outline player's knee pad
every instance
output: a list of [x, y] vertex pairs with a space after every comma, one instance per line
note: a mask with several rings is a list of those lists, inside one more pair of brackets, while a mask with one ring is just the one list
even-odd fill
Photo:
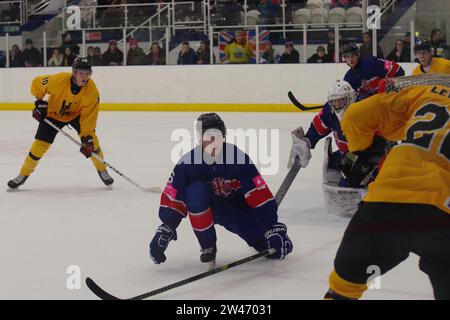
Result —
[[189, 184], [186, 188], [185, 193], [185, 201], [187, 208], [189, 212], [198, 213], [205, 211], [211, 206], [211, 193], [210, 188], [206, 182], [200, 181], [194, 181]]

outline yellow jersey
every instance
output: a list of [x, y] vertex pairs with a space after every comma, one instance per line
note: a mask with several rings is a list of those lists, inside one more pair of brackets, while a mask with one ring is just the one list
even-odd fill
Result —
[[450, 88], [438, 85], [423, 85], [403, 89], [398, 92], [377, 94], [350, 106], [345, 112], [341, 125], [351, 152], [363, 150], [371, 145], [376, 130], [385, 138], [394, 141], [403, 141], [390, 151], [375, 181], [368, 185], [368, 192], [363, 201], [370, 202], [382, 202], [428, 204], [433, 205], [450, 215]]
[[224, 50], [225, 56], [226, 56], [226, 60], [230, 63], [249, 63], [252, 57], [253, 53], [252, 47], [248, 44], [243, 45], [236, 42], [232, 42], [232, 43], [226, 46]]
[[72, 73], [57, 73], [59, 74], [39, 76], [34, 79], [31, 86], [31, 94], [38, 99], [42, 99], [48, 94], [48, 112], [47, 117], [61, 122], [69, 122], [80, 115], [80, 125], [81, 129], [80, 136], [93, 135], [96, 125], [99, 108], [99, 93], [93, 80], [91, 78], [85, 86], [81, 88], [80, 92], [76, 95], [72, 93], [71, 89], [72, 81]]
[[412, 73], [412, 75], [430, 74], [433, 73], [450, 74], [450, 61], [444, 58], [441, 58], [433, 57], [431, 61], [431, 65], [429, 71], [425, 72], [420, 64], [416, 66]]

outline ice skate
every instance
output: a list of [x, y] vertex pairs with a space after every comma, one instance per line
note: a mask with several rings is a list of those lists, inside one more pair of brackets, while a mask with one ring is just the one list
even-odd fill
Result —
[[110, 189], [112, 189], [112, 185], [114, 181], [114, 180], [109, 174], [106, 169], [103, 171], [98, 171], [98, 173], [101, 179], [106, 186]]
[[28, 177], [29, 176], [24, 176], [20, 174], [17, 177], [9, 181], [8, 182], [7, 184], [11, 191], [16, 189], [23, 184], [24, 184]]

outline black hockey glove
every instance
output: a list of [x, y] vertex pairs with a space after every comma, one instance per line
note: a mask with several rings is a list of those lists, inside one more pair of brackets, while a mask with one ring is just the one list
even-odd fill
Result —
[[33, 118], [34, 118], [39, 122], [43, 122], [45, 118], [47, 115], [48, 106], [48, 102], [43, 100], [36, 100], [35, 103], [35, 107], [32, 114]]
[[375, 136], [372, 145], [367, 149], [363, 151], [349, 152], [342, 157], [340, 163], [340, 170], [342, 174], [347, 180], [350, 187], [357, 188], [363, 186], [363, 187], [372, 181], [376, 174], [378, 169], [378, 165], [381, 159], [385, 158], [390, 149], [393, 147], [394, 143], [386, 140], [379, 136]]
[[92, 154], [94, 150], [94, 144], [92, 136], [84, 136], [86, 137], [81, 137], [81, 141], [82, 145], [80, 149], [80, 152], [87, 158], [91, 157]]
[[268, 247], [276, 250], [276, 252], [266, 257], [273, 259], [278, 259], [283, 260], [293, 249], [292, 241], [287, 234], [287, 228], [285, 224], [281, 223], [276, 223], [267, 230], [265, 234], [268, 243]]
[[151, 241], [149, 246], [150, 248], [150, 256], [154, 263], [158, 264], [162, 263], [166, 261], [166, 257], [164, 253], [168, 245], [171, 240], [177, 240], [177, 236], [176, 231], [165, 224], [161, 224], [157, 229], [155, 235]]

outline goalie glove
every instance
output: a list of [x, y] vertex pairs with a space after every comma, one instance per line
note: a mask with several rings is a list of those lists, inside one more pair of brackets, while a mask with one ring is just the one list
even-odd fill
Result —
[[309, 163], [310, 157], [311, 159], [311, 154], [310, 150], [311, 148], [311, 144], [308, 138], [304, 136], [302, 127], [301, 127], [293, 132], [291, 134], [293, 141], [289, 158], [288, 165], [288, 170], [292, 167], [294, 163], [296, 158], [299, 158], [300, 163], [301, 167], [305, 168]]

